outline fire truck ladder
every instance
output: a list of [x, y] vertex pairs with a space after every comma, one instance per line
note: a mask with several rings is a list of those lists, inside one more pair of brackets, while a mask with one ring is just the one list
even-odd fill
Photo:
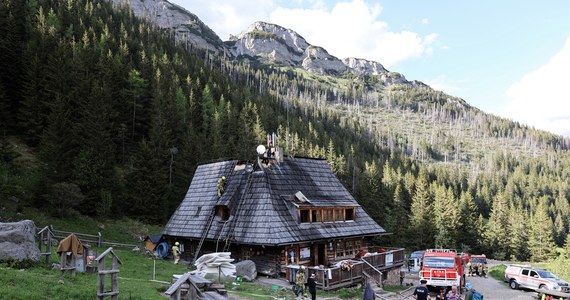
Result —
[[243, 202], [244, 202], [246, 197], [253, 178], [253, 170], [250, 174], [249, 172], [248, 178], [241, 197], [237, 207], [236, 212], [233, 219], [229, 225], [228, 232], [225, 239], [225, 244], [223, 250], [223, 252], [227, 252], [230, 248], [231, 243], [233, 238], [234, 238], [234, 233], [237, 222], [237, 220], [240, 215], [241, 210]]

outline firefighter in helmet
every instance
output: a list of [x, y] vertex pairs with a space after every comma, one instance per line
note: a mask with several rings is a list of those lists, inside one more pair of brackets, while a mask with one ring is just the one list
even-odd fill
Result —
[[178, 264], [178, 263], [180, 259], [180, 253], [179, 242], [175, 242], [174, 246], [172, 246], [172, 251], [174, 258], [174, 264]]
[[226, 181], [227, 181], [226, 176], [223, 176], [219, 178], [217, 183], [218, 197], [222, 197], [220, 196], [224, 193]]

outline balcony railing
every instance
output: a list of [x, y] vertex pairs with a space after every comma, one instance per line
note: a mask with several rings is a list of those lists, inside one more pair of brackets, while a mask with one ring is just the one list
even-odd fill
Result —
[[[369, 254], [360, 259], [367, 261], [352, 260], [342, 266], [330, 268], [319, 268], [309, 267], [309, 273], [316, 273], [317, 287], [324, 290], [331, 290], [363, 283], [365, 279], [365, 273], [376, 278], [375, 274], [381, 276], [380, 272], [400, 266], [404, 264], [404, 248], [382, 248], [374, 247], [369, 250]], [[381, 282], [381, 279], [375, 279]]]

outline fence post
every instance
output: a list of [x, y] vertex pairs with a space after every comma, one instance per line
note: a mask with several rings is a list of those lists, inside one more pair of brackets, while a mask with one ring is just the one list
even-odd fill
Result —
[[102, 240], [102, 236], [100, 232], [98, 232], [98, 243], [97, 241], [98, 247], [101, 247]]

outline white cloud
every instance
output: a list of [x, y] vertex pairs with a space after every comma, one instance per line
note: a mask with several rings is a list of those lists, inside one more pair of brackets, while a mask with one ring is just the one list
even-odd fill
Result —
[[256, 21], [261, 21], [268, 20], [269, 12], [276, 8], [275, 1], [267, 0], [234, 0], [230, 1], [220, 0], [169, 0], [181, 6], [195, 14], [219, 36], [223, 40], [228, 40], [231, 34], [236, 35], [247, 28], [250, 25]]
[[420, 23], [425, 25], [429, 24], [429, 19], [427, 18], [423, 18], [420, 22]]
[[[431, 54], [438, 35], [434, 34], [423, 36], [411, 31], [391, 31], [388, 24], [380, 19], [382, 8], [379, 4], [368, 4], [361, 0], [348, 0], [339, 1], [331, 7], [327, 7], [328, 1], [318, 0], [296, 0], [288, 2], [288, 8], [278, 5], [279, 0], [236, 0], [232, 1], [218, 0], [171, 0], [187, 9], [196, 15], [220, 36], [221, 40], [227, 40], [231, 34], [236, 35], [245, 29], [255, 21], [264, 21], [277, 24], [295, 31], [305, 38], [311, 44], [323, 47], [331, 54], [340, 58], [351, 57], [363, 58], [379, 62], [391, 70], [398, 62]], [[427, 24], [428, 20], [424, 19], [420, 23]]]
[[391, 32], [387, 23], [379, 19], [382, 9], [381, 5], [368, 5], [361, 0], [353, 0], [349, 2], [340, 2], [330, 9], [321, 7], [298, 9], [278, 8], [271, 12], [269, 22], [274, 23], [293, 30], [299, 33], [311, 44], [325, 48], [329, 53], [340, 58], [351, 57], [363, 58], [380, 62], [389, 69], [399, 62], [412, 58], [417, 58], [425, 55], [429, 55], [434, 51], [432, 46], [437, 38], [438, 34], [433, 34], [423, 37], [413, 31]]
[[517, 82], [512, 84], [508, 89], [506, 94], [509, 99], [504, 108], [503, 115], [507, 117], [535, 127], [541, 129], [550, 131], [559, 134], [570, 136], [570, 89], [568, 89], [568, 73], [570, 69], [570, 37], [568, 37], [564, 46], [550, 61], [536, 70], [524, 76]]

